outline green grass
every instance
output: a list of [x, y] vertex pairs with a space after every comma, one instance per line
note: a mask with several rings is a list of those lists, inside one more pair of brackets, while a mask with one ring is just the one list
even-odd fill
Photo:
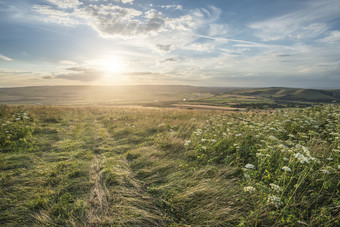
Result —
[[0, 225], [53, 226], [183, 226], [187, 225], [196, 226], [337, 226], [340, 215], [339, 179], [340, 147], [340, 108], [334, 104], [310, 108], [263, 111], [233, 112], [164, 109], [150, 108], [92, 107], [0, 106]]

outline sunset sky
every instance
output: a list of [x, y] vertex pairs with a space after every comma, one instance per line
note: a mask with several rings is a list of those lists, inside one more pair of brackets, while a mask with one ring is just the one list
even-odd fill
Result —
[[334, 0], [197, 0], [49, 0], [0, 0], [0, 87], [48, 85], [77, 85], [85, 84], [105, 85], [128, 84], [175, 84], [205, 86], [261, 87], [276, 86], [320, 88], [340, 88], [340, 0]]

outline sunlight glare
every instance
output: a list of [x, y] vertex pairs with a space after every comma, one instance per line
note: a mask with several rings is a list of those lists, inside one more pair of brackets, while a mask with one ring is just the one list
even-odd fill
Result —
[[124, 69], [124, 65], [125, 67], [123, 60], [117, 56], [110, 56], [103, 60], [103, 70], [109, 73], [121, 73]]

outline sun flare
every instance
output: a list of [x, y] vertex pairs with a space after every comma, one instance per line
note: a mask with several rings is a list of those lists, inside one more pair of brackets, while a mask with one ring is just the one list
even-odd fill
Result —
[[124, 62], [120, 57], [116, 56], [110, 56], [108, 57], [102, 61], [102, 66], [104, 71], [110, 73], [121, 73], [123, 70], [124, 72], [125, 64]]

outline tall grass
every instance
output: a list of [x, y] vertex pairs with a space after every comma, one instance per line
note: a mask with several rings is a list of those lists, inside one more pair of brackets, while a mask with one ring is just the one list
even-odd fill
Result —
[[269, 111], [229, 112], [136, 108], [98, 107], [56, 107], [0, 106], [0, 178], [0, 225], [51, 225], [82, 226], [87, 225], [142, 226], [181, 226], [185, 225], [224, 226], [338, 226], [339, 214], [340, 106], [328, 105], [303, 109], [289, 109]]

